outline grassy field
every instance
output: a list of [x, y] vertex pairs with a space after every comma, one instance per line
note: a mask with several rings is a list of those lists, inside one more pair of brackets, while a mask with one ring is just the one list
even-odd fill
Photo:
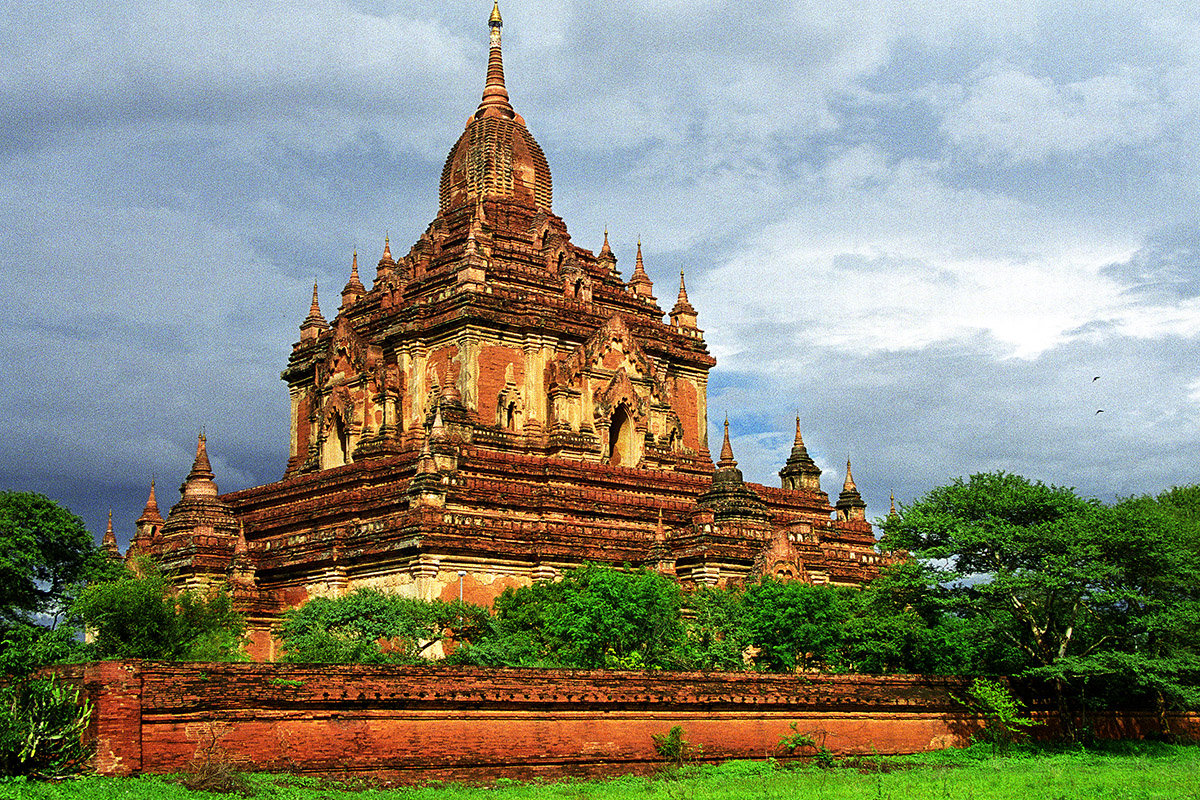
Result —
[[[867, 758], [825, 769], [813, 766], [780, 769], [767, 762], [731, 762], [718, 766], [693, 767], [653, 778], [629, 777], [603, 781], [520, 784], [507, 781], [492, 787], [435, 786], [401, 789], [344, 788], [313, 779], [274, 775], [247, 776], [253, 795], [264, 800], [603, 800], [645, 799], [696, 800], [747, 798], [803, 798], [807, 800], [961, 800], [1200, 800], [1200, 747], [1142, 743], [1111, 746], [1103, 750], [1024, 751], [994, 759], [989, 750], [978, 747], [905, 758]], [[212, 800], [222, 795], [188, 790], [175, 781], [154, 775], [130, 779], [85, 778], [56, 784], [0, 780], [0, 799], [14, 800]]]

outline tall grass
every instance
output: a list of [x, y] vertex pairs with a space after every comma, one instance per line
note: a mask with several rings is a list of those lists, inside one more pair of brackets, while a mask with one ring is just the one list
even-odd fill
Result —
[[[814, 766], [781, 769], [769, 762], [736, 761], [717, 766], [686, 767], [654, 777], [626, 777], [605, 781], [569, 781], [525, 784], [502, 781], [491, 787], [437, 786], [343, 791], [312, 777], [249, 775], [249, 788], [262, 800], [587, 800], [737, 800], [761, 798], [803, 798], [810, 800], [1148, 800], [1200, 800], [1200, 747], [1133, 743], [1092, 750], [1019, 749], [1008, 757], [992, 758], [987, 746], [908, 757], [867, 757], [841, 761], [831, 769]], [[0, 798], [7, 800], [216, 800], [220, 795], [191, 791], [165, 777], [147, 776], [131, 779], [88, 778], [60, 783], [0, 782]]]

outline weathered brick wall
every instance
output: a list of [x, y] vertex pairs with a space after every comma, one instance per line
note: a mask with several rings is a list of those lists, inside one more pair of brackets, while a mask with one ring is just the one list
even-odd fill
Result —
[[[82, 680], [96, 706], [97, 771], [106, 774], [180, 771], [213, 744], [249, 769], [342, 774], [366, 773], [404, 781], [432, 778], [474, 779], [648, 770], [658, 763], [650, 736], [683, 725], [687, 740], [703, 747], [704, 759], [759, 758], [777, 754], [780, 738], [791, 733], [790, 722], [837, 753], [905, 753], [965, 744], [979, 724], [952, 696], [964, 696], [968, 680], [906, 676], [815, 676], [732, 673], [689, 673], [241, 664], [164, 664], [145, 662], [108, 662], [84, 666]], [[1137, 735], [1155, 727], [1153, 716], [1123, 715], [1112, 732]], [[1194, 716], [1187, 723], [1200, 732]]]

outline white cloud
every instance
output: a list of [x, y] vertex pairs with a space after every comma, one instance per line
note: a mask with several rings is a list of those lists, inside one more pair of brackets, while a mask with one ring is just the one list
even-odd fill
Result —
[[957, 145], [986, 159], [1009, 163], [1037, 162], [1057, 154], [1086, 157], [1105, 154], [1118, 147], [1148, 144], [1160, 136], [1166, 108], [1158, 90], [1150, 84], [1149, 77], [1119, 66], [1113, 72], [1059, 86], [1051, 78], [1035, 76], [1008, 63], [996, 62], [982, 66], [970, 84], [949, 93], [957, 102], [949, 103], [945, 87], [937, 90], [945, 114], [941, 128]]

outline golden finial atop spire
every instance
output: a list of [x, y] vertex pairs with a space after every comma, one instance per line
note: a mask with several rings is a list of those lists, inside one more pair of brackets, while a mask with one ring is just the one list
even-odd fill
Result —
[[490, 38], [489, 60], [484, 92], [475, 117], [500, 115], [510, 118], [515, 117], [515, 112], [511, 105], [505, 84], [501, 48], [501, 31], [502, 23], [497, 1], [494, 6], [489, 18]]
[[890, 507], [889, 516], [896, 516], [897, 514], [895, 503], [894, 489], [890, 494]]

